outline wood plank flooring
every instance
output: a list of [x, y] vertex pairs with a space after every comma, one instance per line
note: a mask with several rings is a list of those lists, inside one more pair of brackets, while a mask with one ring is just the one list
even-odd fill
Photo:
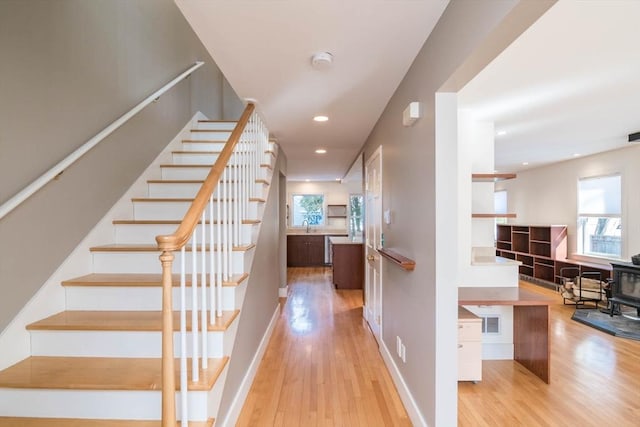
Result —
[[[289, 273], [289, 298], [283, 303], [281, 316], [239, 419], [238, 426], [376, 426], [411, 425], [387, 371], [379, 355], [375, 341], [361, 318], [362, 295], [359, 291], [347, 290], [335, 291], [331, 285], [331, 270], [318, 268], [290, 268]], [[640, 341], [614, 337], [570, 319], [575, 308], [563, 305], [558, 293], [521, 281], [521, 287], [556, 298], [556, 302], [551, 306], [551, 384], [547, 385], [514, 361], [484, 361], [483, 366], [483, 381], [477, 384], [462, 382], [458, 384], [459, 426], [594, 427], [608, 426], [627, 427], [640, 425]]]
[[289, 268], [289, 296], [283, 305], [280, 317], [236, 426], [367, 426], [411, 426], [408, 417], [378, 350], [377, 344], [362, 318], [362, 290], [335, 290], [331, 283], [331, 270], [327, 268]]
[[509, 426], [598, 427], [605, 426], [628, 427], [640, 425], [640, 342], [612, 336], [572, 320], [574, 306], [565, 306], [557, 293], [526, 282], [521, 282], [520, 286], [555, 298], [556, 302], [551, 307], [550, 331], [551, 351], [551, 384], [547, 385], [514, 361], [483, 361], [483, 380], [477, 384], [462, 382], [458, 384], [459, 426]]

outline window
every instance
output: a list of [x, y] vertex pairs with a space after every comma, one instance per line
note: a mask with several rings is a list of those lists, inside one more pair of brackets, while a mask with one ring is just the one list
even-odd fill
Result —
[[363, 230], [363, 194], [351, 194], [349, 198], [349, 236], [362, 236]]
[[303, 194], [301, 195], [293, 195], [292, 200], [292, 212], [293, 216], [292, 221], [292, 226], [297, 227], [303, 227], [309, 225], [324, 225], [324, 215], [323, 211], [324, 201], [324, 195], [320, 194]]
[[577, 238], [577, 252], [584, 255], [588, 255], [617, 258], [622, 257], [621, 233], [622, 229], [621, 218], [621, 175], [612, 175], [601, 177], [580, 179], [578, 183], [578, 215]]

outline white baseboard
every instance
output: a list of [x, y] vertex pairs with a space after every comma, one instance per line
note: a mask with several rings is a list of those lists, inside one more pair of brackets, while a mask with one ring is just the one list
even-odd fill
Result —
[[279, 294], [279, 298], [286, 298], [288, 295], [288, 287], [284, 286], [286, 287], [280, 287], [278, 292]]
[[397, 366], [383, 340], [380, 340], [380, 352], [389, 371], [410, 419], [414, 426], [418, 426], [429, 427], [422, 415]]
[[247, 396], [255, 377], [256, 373], [276, 324], [278, 318], [280, 313], [280, 307], [278, 303], [269, 324], [263, 336], [256, 352], [251, 362], [236, 394], [231, 404], [226, 417], [219, 425], [223, 427], [228, 426], [235, 426]]

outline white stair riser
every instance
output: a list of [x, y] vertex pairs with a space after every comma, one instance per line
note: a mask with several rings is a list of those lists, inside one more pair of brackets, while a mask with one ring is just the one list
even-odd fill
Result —
[[[151, 243], [155, 243], [155, 237], [159, 235], [168, 235], [174, 233], [178, 224], [117, 224], [114, 226], [115, 232], [115, 243], [122, 244]], [[254, 225], [250, 224], [241, 224], [242, 242], [251, 242]], [[197, 239], [201, 243], [202, 230], [202, 226], [198, 225], [196, 229]], [[209, 233], [209, 228], [207, 227], [206, 233]], [[207, 241], [210, 235], [207, 234]], [[189, 244], [192, 242], [190, 238]], [[216, 232], [214, 227], [214, 233]]]
[[[160, 331], [31, 331], [32, 356], [81, 357], [153, 358], [162, 358], [162, 336]], [[224, 331], [210, 331], [207, 335], [207, 357], [219, 358], [229, 354], [231, 347], [225, 347]], [[174, 332], [174, 353], [178, 358], [180, 354], [180, 332]], [[187, 356], [192, 357], [192, 335], [189, 331], [187, 335]]]
[[233, 131], [237, 123], [235, 122], [202, 122], [198, 121], [196, 127], [198, 129], [221, 130], [229, 131]]
[[[66, 288], [66, 302], [67, 310], [123, 311], [131, 310], [148, 311], [157, 311], [162, 309], [162, 291], [160, 287], [93, 287], [73, 286]], [[246, 280], [238, 286], [223, 286], [222, 292], [223, 310], [229, 310], [238, 309], [246, 288]], [[180, 288], [174, 288], [172, 294], [173, 310], [180, 310]], [[192, 307], [191, 290], [189, 286], [186, 290], [186, 307], [189, 311]], [[200, 304], [200, 289], [197, 296]]]
[[[161, 167], [161, 178], [167, 180], [204, 180], [210, 171], [210, 167]], [[267, 179], [272, 173], [262, 166], [257, 173], [256, 179]], [[227, 169], [228, 179], [232, 179], [233, 175], [230, 171], [231, 167]]]
[[183, 141], [180, 148], [184, 151], [210, 151], [221, 152], [227, 142], [201, 142]]
[[[93, 264], [93, 273], [161, 273], [161, 265], [159, 259], [160, 252], [92, 252]], [[244, 272], [244, 251], [230, 251], [231, 259], [231, 266], [232, 270], [229, 274], [240, 274]], [[174, 259], [172, 272], [179, 273], [181, 262], [181, 253], [177, 252]], [[192, 261], [192, 255], [189, 250], [185, 255], [185, 264], [188, 272], [191, 271]], [[200, 266], [201, 258], [201, 254], [197, 254], [196, 262]], [[217, 256], [214, 256], [214, 264], [217, 268]], [[210, 255], [206, 253], [207, 263]]]
[[213, 165], [218, 157], [218, 154], [188, 153], [181, 152], [179, 153], [172, 153], [172, 164], [198, 165]]
[[[195, 183], [188, 182], [184, 183], [166, 182], [159, 183], [157, 182], [148, 183], [148, 196], [152, 198], [194, 198], [203, 184], [199, 182]], [[246, 191], [252, 191], [255, 197], [263, 197], [264, 184], [254, 184], [253, 188], [248, 185]], [[227, 184], [227, 193], [235, 194], [236, 182], [231, 182]], [[218, 194], [221, 190], [223, 195], [222, 184], [218, 184], [213, 194], [215, 199]]]
[[[140, 391], [82, 390], [13, 389], [0, 389], [0, 416], [33, 417], [117, 419], [150, 420], [158, 419], [161, 412], [161, 394], [160, 390]], [[208, 418], [207, 411], [208, 391], [189, 391], [189, 419], [193, 421], [203, 421]], [[176, 401], [179, 402], [180, 393], [176, 391]]]
[[[192, 201], [148, 201], [133, 201], [133, 214], [135, 220], [182, 220], [191, 205]], [[257, 202], [249, 202], [246, 214], [244, 219], [250, 219], [257, 218]], [[214, 220], [218, 220], [217, 211], [217, 203], [214, 199], [214, 210], [213, 214]], [[225, 208], [222, 205], [221, 209]]]
[[214, 131], [216, 130], [208, 132], [197, 132], [191, 131], [188, 139], [195, 140], [203, 140], [220, 141], [224, 141], [226, 142], [229, 138], [232, 132], [230, 131]]

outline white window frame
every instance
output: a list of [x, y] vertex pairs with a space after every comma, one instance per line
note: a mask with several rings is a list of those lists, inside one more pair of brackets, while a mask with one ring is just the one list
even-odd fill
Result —
[[[624, 232], [622, 200], [623, 183], [621, 173], [611, 173], [613, 174], [584, 177], [578, 179], [577, 186], [577, 199], [576, 244], [576, 254], [582, 257], [600, 258], [618, 260], [623, 258], [624, 254], [624, 244], [625, 236]], [[591, 180], [607, 178], [619, 177], [620, 204], [618, 212], [608, 212], [588, 213], [580, 212], [581, 206], [581, 182]], [[604, 252], [589, 252], [583, 249], [585, 245], [584, 230], [582, 225], [583, 219], [589, 219], [590, 218], [610, 218], [619, 220], [620, 234], [619, 253], [615, 254]]]

